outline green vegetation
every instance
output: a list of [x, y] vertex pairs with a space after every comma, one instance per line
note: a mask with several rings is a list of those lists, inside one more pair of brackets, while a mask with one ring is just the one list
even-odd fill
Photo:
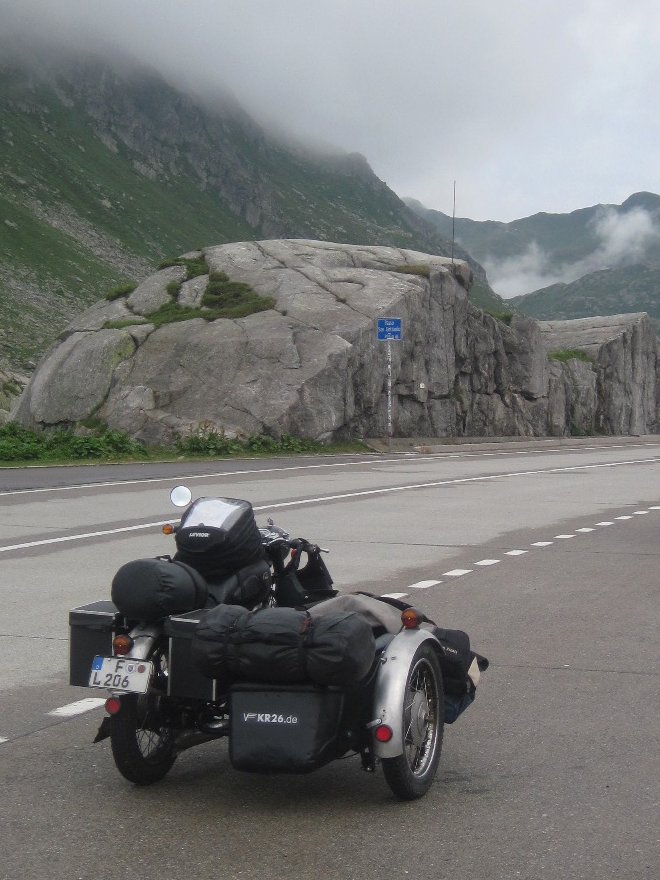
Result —
[[410, 274], [430, 278], [430, 266], [427, 264], [404, 264], [394, 267], [394, 271], [403, 274]]
[[103, 326], [103, 329], [123, 329], [127, 327], [149, 323], [148, 320], [139, 316], [129, 317], [106, 321]]
[[239, 454], [254, 453], [279, 454], [284, 453], [318, 452], [327, 450], [327, 446], [311, 440], [298, 439], [286, 435], [276, 438], [266, 435], [256, 435], [244, 439], [230, 438], [223, 433], [213, 428], [206, 429], [202, 428], [186, 437], [179, 439], [176, 443], [176, 451], [184, 455], [218, 455], [222, 456]]
[[485, 313], [507, 325], [510, 325], [515, 313], [511, 311], [498, 311], [487, 308], [484, 309]]
[[191, 280], [192, 278], [204, 275], [208, 273], [209, 269], [204, 257], [200, 257], [196, 259], [179, 257], [161, 261], [157, 268], [160, 270], [174, 266], [181, 266], [186, 268], [186, 280]]
[[358, 441], [339, 444], [322, 444], [311, 440], [299, 439], [286, 435], [276, 438], [266, 435], [257, 435], [245, 438], [231, 439], [215, 429], [201, 429], [178, 441], [174, 449], [149, 449], [122, 432], [110, 430], [95, 416], [80, 422], [88, 431], [83, 437], [70, 430], [60, 430], [49, 432], [35, 432], [12, 422], [0, 427], [0, 463], [47, 462], [51, 464], [87, 460], [165, 460], [177, 457], [219, 457], [319, 453], [357, 452], [366, 450], [364, 444]]
[[130, 295], [135, 290], [137, 286], [135, 283], [123, 283], [112, 288], [105, 294], [105, 299], [111, 301]]
[[274, 308], [275, 304], [274, 298], [262, 296], [255, 292], [251, 286], [242, 282], [231, 281], [225, 273], [212, 273], [201, 301], [202, 305], [212, 310], [214, 317], [237, 318]]
[[567, 349], [563, 350], [559, 350], [548, 353], [548, 358], [562, 362], [566, 362], [570, 360], [575, 359], [592, 364], [594, 363], [594, 360], [582, 350], [574, 349], [571, 350]]
[[122, 457], [143, 458], [147, 456], [146, 447], [120, 432], [103, 429], [93, 436], [79, 436], [70, 430], [61, 430], [39, 433], [26, 429], [15, 423], [8, 423], [0, 428], [0, 461], [8, 462], [23, 461], [51, 461], [97, 459], [114, 459]]

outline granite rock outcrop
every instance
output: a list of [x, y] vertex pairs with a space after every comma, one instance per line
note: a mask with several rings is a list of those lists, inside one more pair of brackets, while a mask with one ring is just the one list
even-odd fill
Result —
[[[238, 319], [205, 320], [203, 311], [187, 320], [157, 325], [150, 320], [156, 310], [174, 300], [188, 309], [198, 308], [208, 279], [201, 275], [186, 281], [182, 265], [152, 274], [126, 298], [97, 303], [71, 324], [38, 366], [13, 415], [20, 423], [37, 428], [72, 425], [92, 415], [146, 443], [167, 444], [193, 431], [212, 429], [231, 435], [286, 434], [323, 440], [385, 435], [388, 429], [387, 344], [376, 339], [377, 318], [394, 315], [402, 318], [403, 340], [391, 342], [393, 434], [400, 436], [485, 436], [649, 433], [656, 430], [659, 392], [657, 339], [646, 315], [542, 323], [518, 315], [504, 319], [483, 312], [470, 302], [471, 268], [464, 262], [403, 249], [287, 239], [214, 246], [184, 257], [205, 262], [209, 273], [221, 273], [274, 300], [273, 308]], [[574, 350], [584, 352], [582, 357], [556, 357]]]

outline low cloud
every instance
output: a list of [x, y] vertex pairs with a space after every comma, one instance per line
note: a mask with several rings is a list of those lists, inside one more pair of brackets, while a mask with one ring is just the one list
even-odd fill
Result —
[[508, 298], [528, 293], [558, 283], [569, 283], [589, 273], [608, 268], [615, 268], [643, 261], [650, 247], [660, 242], [660, 226], [653, 215], [642, 208], [635, 208], [624, 213], [608, 207], [592, 221], [594, 234], [598, 240], [598, 246], [585, 257], [575, 262], [558, 264], [554, 258], [535, 241], [521, 254], [501, 260], [490, 258], [483, 260], [491, 286], [501, 297]]

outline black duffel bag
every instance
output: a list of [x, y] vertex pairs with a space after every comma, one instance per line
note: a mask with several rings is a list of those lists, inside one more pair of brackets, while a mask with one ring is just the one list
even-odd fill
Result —
[[367, 675], [375, 657], [375, 643], [370, 624], [356, 612], [342, 612], [313, 619], [308, 612], [287, 608], [268, 608], [251, 612], [238, 606], [220, 605], [206, 613], [195, 629], [191, 650], [192, 663], [206, 676], [215, 679], [286, 683], [310, 681], [322, 685], [348, 686], [357, 683]]
[[165, 559], [153, 558], [133, 560], [122, 566], [115, 575], [112, 582], [111, 596], [112, 600], [120, 612], [130, 618], [140, 620], [153, 620], [175, 614], [194, 610], [205, 606], [208, 596], [207, 584], [202, 575], [189, 565]]

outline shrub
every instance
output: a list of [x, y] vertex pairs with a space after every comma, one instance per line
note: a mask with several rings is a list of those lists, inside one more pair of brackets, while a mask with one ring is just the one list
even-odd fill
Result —
[[195, 277], [207, 274], [209, 270], [208, 266], [203, 256], [202, 257], [193, 259], [179, 257], [171, 259], [166, 259], [160, 262], [157, 267], [160, 270], [174, 266], [183, 266], [186, 270], [186, 281]]
[[488, 309], [483, 310], [492, 317], [499, 321], [506, 324], [506, 325], [510, 325], [515, 312], [507, 311], [496, 311]]
[[118, 285], [114, 287], [105, 294], [105, 299], [111, 301], [130, 295], [136, 288], [137, 284], [131, 282]]
[[166, 291], [172, 298], [176, 298], [180, 291], [182, 286], [181, 282], [177, 281], [170, 281], [166, 286]]
[[185, 437], [179, 438], [176, 442], [176, 449], [179, 454], [188, 455], [227, 455], [243, 453], [262, 453], [269, 454], [303, 452], [317, 452], [326, 448], [321, 444], [312, 440], [294, 438], [288, 435], [283, 435], [278, 439], [266, 434], [254, 435], [243, 439], [229, 438], [222, 432], [213, 427], [203, 427]]
[[38, 433], [14, 423], [9, 423], [0, 428], [0, 461], [84, 459], [93, 458], [113, 458], [124, 455], [145, 457], [147, 453], [145, 447], [122, 432], [110, 430], [104, 427], [97, 434], [89, 436], [77, 436], [73, 431], [61, 429], [51, 432], [42, 432]]
[[129, 326], [139, 325], [147, 323], [146, 320], [136, 316], [133, 318], [126, 318], [107, 321], [103, 324], [103, 329], [123, 329]]

